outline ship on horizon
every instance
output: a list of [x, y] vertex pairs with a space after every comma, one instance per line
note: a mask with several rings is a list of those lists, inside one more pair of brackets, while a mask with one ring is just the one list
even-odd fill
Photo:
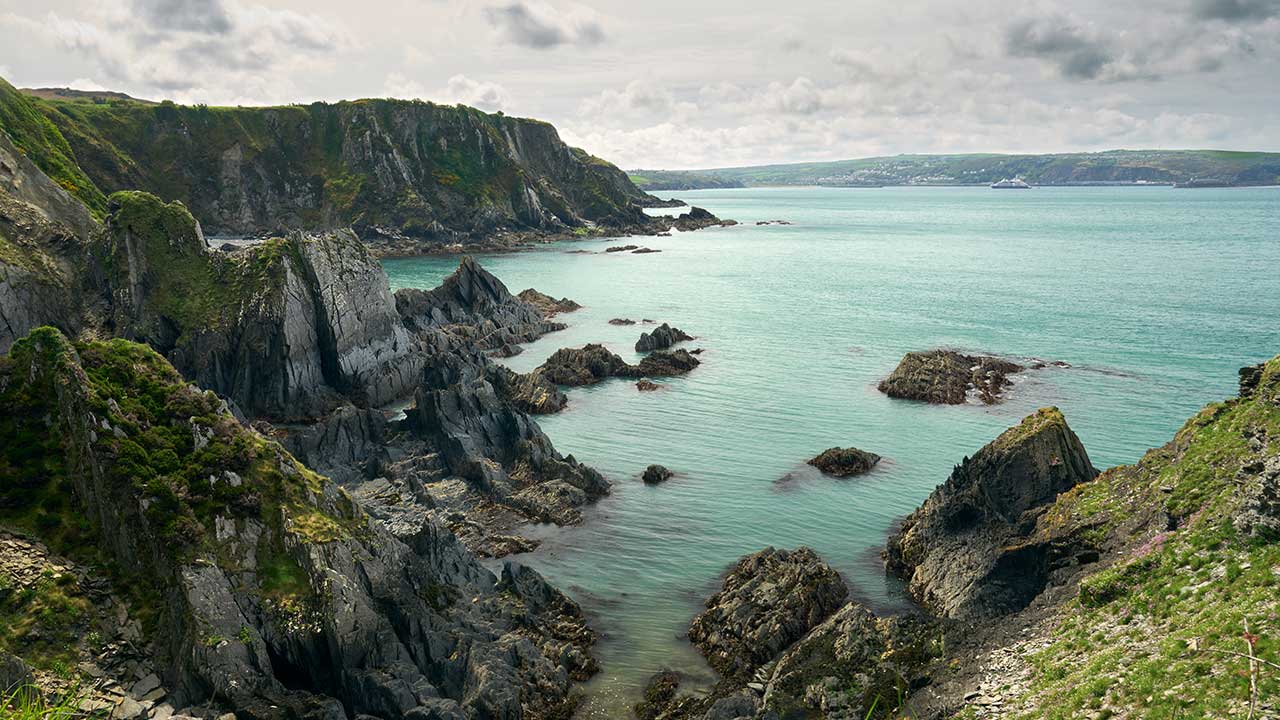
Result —
[[1020, 178], [1014, 178], [1012, 179], [1006, 178], [991, 184], [989, 188], [996, 189], [1030, 189], [1033, 187]]

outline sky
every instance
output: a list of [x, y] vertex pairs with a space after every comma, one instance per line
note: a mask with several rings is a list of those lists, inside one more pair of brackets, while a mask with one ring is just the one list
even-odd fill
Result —
[[1087, 151], [1120, 148], [1209, 148], [1280, 151], [1280, 0], [1077, 0], [1073, 2], [922, 0], [887, 2], [800, 0], [767, 3], [750, 0], [420, 0], [409, 2], [382, 0], [0, 0], [0, 76], [19, 86], [118, 90], [144, 99], [251, 105], [377, 97], [418, 98], [551, 121], [567, 141], [626, 168], [682, 169], [838, 159], [904, 153]]

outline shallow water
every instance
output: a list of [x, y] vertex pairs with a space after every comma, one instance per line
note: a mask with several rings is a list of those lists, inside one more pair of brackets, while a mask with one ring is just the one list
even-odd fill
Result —
[[[917, 506], [956, 463], [1038, 406], [1059, 405], [1099, 468], [1134, 461], [1148, 448], [1161, 444], [1201, 405], [1234, 394], [1236, 368], [1280, 354], [1280, 188], [1180, 190], [1160, 188], [1067, 188], [1008, 193], [979, 188], [752, 189], [685, 192], [676, 195], [744, 225], [632, 242], [663, 250], [657, 254], [572, 254], [570, 250], [601, 251], [618, 240], [562, 243], [532, 252], [485, 257], [481, 261], [514, 291], [529, 287], [580, 301], [585, 309], [563, 317], [570, 329], [547, 336], [508, 363], [528, 371], [557, 348], [599, 341], [633, 362], [632, 346], [645, 326], [610, 326], [613, 317], [667, 321], [698, 337], [704, 365], [658, 392], [642, 393], [621, 379], [569, 392], [570, 408], [539, 422], [560, 449], [602, 470], [616, 488], [576, 529], [541, 529], [543, 548], [522, 558], [580, 601], [602, 633], [597, 652], [603, 671], [591, 684], [582, 717], [620, 717], [650, 674], [667, 667], [712, 677], [682, 634], [723, 571], [739, 556], [769, 546], [811, 545], [844, 575], [857, 598], [882, 609], [901, 605], [901, 591], [883, 576], [877, 555], [892, 522]], [[1065, 361], [1073, 366], [1025, 373], [1003, 405], [938, 407], [888, 399], [873, 387], [907, 351], [940, 346]], [[855, 445], [888, 458], [871, 475], [847, 480], [824, 479], [803, 462], [834, 445]], [[457, 257], [386, 260], [392, 287], [432, 287], [457, 267]], [[678, 473], [662, 487], [644, 487], [637, 475], [655, 461]], [[793, 225], [753, 225], [778, 218]]]

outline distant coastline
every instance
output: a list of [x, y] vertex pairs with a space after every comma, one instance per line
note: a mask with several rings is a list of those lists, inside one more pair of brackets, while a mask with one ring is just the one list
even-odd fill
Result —
[[1049, 187], [1106, 186], [1254, 187], [1280, 185], [1280, 153], [1203, 150], [1116, 150], [1093, 153], [1002, 155], [990, 154], [938, 155], [903, 155], [838, 161], [672, 171], [646, 169], [627, 171], [634, 183], [645, 191], [674, 191], [717, 188], [784, 186], [811, 186], [864, 188], [910, 186], [984, 186], [1008, 177], [1020, 177], [1032, 185]]

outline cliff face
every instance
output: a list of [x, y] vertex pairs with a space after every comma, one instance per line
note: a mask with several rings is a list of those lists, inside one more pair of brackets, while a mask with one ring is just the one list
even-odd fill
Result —
[[618, 168], [564, 144], [552, 126], [538, 121], [416, 101], [374, 100], [264, 108], [209, 108], [117, 101], [100, 104], [52, 101], [23, 97], [6, 84], [0, 93], [0, 129], [18, 127], [5, 118], [35, 115], [45, 147], [55, 140], [90, 182], [78, 195], [91, 206], [104, 193], [138, 189], [183, 202], [209, 233], [217, 235], [275, 234], [291, 228], [320, 229], [352, 226], [364, 240], [407, 238], [445, 242], [462, 241], [504, 229], [558, 231], [587, 225], [624, 226], [646, 222], [637, 204], [650, 201]]
[[416, 342], [398, 319], [383, 270], [351, 232], [337, 231], [320, 234], [295, 233], [232, 253], [210, 250], [197, 223], [180, 203], [165, 204], [145, 193], [119, 193], [111, 197], [106, 230], [95, 245], [100, 288], [111, 308], [112, 333], [147, 343], [167, 356], [186, 377], [233, 400], [248, 414], [283, 420], [311, 418], [326, 414], [347, 399], [377, 405], [411, 393], [422, 365]]
[[76, 267], [83, 258], [85, 245], [95, 225], [88, 211], [62, 188], [50, 180], [16, 148], [4, 134], [0, 132], [0, 352], [6, 351], [15, 339], [42, 325], [54, 325], [73, 333], [79, 326], [78, 310], [82, 300], [72, 287], [78, 282]]
[[585, 677], [595, 667], [585, 652], [592, 640], [575, 606], [528, 569], [508, 564], [500, 580], [481, 567], [447, 530], [420, 516], [385, 525], [370, 518], [343, 491], [231, 417], [216, 396], [187, 385], [165, 360], [144, 346], [118, 340], [71, 345], [55, 330], [45, 327], [16, 345], [0, 363], [0, 399], [9, 410], [0, 424], [4, 462], [0, 464], [0, 513], [5, 521], [35, 535], [68, 554], [92, 561], [109, 560], [119, 580], [139, 588], [130, 611], [149, 620], [148, 640], [173, 708], [202, 702], [231, 706], [245, 718], [347, 717], [352, 713], [396, 718], [416, 707], [435, 717], [538, 718], [562, 712], [570, 702], [569, 679]]
[[1028, 543], [1028, 527], [1034, 527], [1035, 518], [1063, 492], [1097, 475], [1082, 444], [1055, 407], [1036, 412], [961, 463], [889, 541], [885, 557], [889, 571], [909, 581], [909, 591], [924, 606], [943, 616], [963, 617], [999, 614], [1021, 609], [1042, 591], [1050, 570], [1050, 550], [1047, 544]]

